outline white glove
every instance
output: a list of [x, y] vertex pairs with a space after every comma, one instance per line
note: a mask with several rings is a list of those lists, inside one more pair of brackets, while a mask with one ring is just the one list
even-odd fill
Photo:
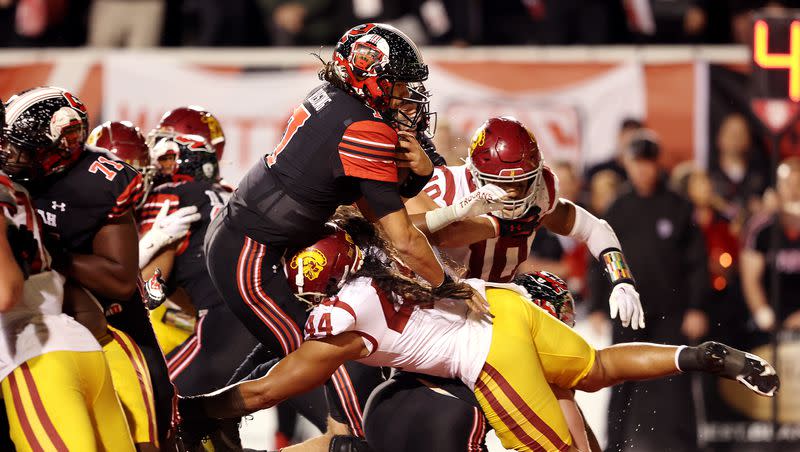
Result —
[[430, 232], [435, 232], [454, 222], [474, 217], [498, 210], [502, 208], [502, 201], [507, 195], [504, 189], [492, 184], [486, 184], [475, 191], [460, 199], [455, 201], [452, 205], [443, 207], [426, 212], [425, 216], [426, 224]]
[[762, 331], [770, 331], [774, 328], [775, 324], [775, 314], [773, 310], [770, 306], [765, 305], [755, 310], [753, 317], [754, 321], [758, 328]]
[[628, 283], [621, 283], [614, 286], [609, 298], [610, 316], [613, 319], [617, 318], [617, 312], [624, 328], [630, 326], [634, 331], [640, 328], [644, 329], [645, 325], [644, 312], [640, 300], [640, 295], [632, 285]]
[[193, 223], [201, 219], [201, 215], [195, 206], [189, 206], [181, 208], [171, 214], [168, 214], [170, 204], [166, 201], [155, 218], [152, 228], [143, 236], [139, 239], [139, 265], [140, 269], [145, 267], [159, 250], [165, 246], [175, 242], [185, 236]]

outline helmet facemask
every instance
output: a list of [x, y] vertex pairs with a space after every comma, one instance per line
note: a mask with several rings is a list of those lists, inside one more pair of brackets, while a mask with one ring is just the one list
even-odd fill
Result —
[[506, 184], [529, 181], [524, 196], [513, 199], [510, 198], [502, 200], [503, 208], [491, 213], [496, 217], [509, 220], [523, 218], [530, 210], [536, 200], [537, 189], [542, 172], [543, 166], [543, 161], [540, 161], [536, 169], [526, 173], [522, 173], [521, 170], [509, 169], [500, 170], [500, 174], [496, 174], [480, 172], [468, 156], [466, 163], [476, 183], [479, 188], [487, 184], [493, 184], [502, 186]]
[[428, 138], [432, 138], [435, 132], [436, 122], [436, 113], [430, 113], [430, 94], [421, 82], [411, 82], [406, 85], [408, 93], [408, 95], [400, 97], [394, 95], [394, 85], [392, 86], [393, 90], [390, 99], [390, 105], [397, 104], [396, 107], [389, 110], [389, 120], [393, 127], [398, 130], [403, 130], [425, 134]]
[[45, 171], [36, 157], [40, 153], [35, 150], [14, 143], [5, 139], [0, 154], [0, 167], [11, 179], [21, 183], [27, 183], [35, 181], [43, 177]]

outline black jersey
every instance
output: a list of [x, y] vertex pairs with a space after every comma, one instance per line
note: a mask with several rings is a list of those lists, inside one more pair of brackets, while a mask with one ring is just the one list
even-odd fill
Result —
[[[779, 276], [779, 286], [780, 312], [776, 313], [780, 321], [784, 320], [795, 311], [800, 310], [800, 249], [800, 233], [791, 231], [783, 227], [783, 225], [773, 217], [755, 219], [745, 242], [745, 248], [756, 251], [765, 256], [766, 268], [762, 280], [762, 284], [767, 294], [771, 294], [772, 288], [770, 279], [773, 269], [777, 269]], [[778, 246], [773, 260], [771, 251], [772, 237], [775, 228], [780, 228], [777, 232], [779, 237]]]
[[379, 217], [404, 208], [398, 190], [398, 177], [396, 159], [398, 135], [378, 113], [347, 93], [326, 83], [313, 90], [294, 111], [280, 143], [248, 172], [234, 194], [229, 205], [228, 222], [259, 242], [286, 245], [297, 245], [312, 242], [323, 232], [323, 225], [339, 205], [351, 204], [363, 196], [374, 213]]
[[212, 219], [221, 211], [230, 195], [230, 190], [219, 184], [207, 181], [185, 181], [162, 184], [153, 189], [142, 208], [137, 211], [140, 233], [146, 233], [152, 226], [153, 222], [165, 203], [169, 203], [169, 214], [182, 207], [196, 206], [202, 218], [191, 225], [189, 232], [178, 245], [172, 271], [166, 285], [171, 289], [183, 287], [197, 309], [206, 309], [222, 302], [210, 278], [205, 262], [203, 242], [206, 231]]
[[107, 221], [125, 214], [142, 198], [142, 177], [139, 172], [104, 149], [87, 146], [75, 164], [69, 170], [48, 179], [44, 185], [32, 191], [37, 211], [41, 216], [45, 225], [51, 232], [55, 232], [66, 249], [73, 253], [88, 254], [92, 253], [92, 241], [95, 235]]

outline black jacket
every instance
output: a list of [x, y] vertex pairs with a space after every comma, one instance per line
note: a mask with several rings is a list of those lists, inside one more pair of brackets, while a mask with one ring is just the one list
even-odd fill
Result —
[[[702, 232], [693, 220], [693, 208], [690, 202], [660, 184], [653, 196], [642, 198], [631, 189], [620, 195], [607, 212], [606, 219], [616, 232], [629, 265], [633, 273], [645, 312], [647, 322], [656, 321], [664, 316], [683, 315], [688, 308], [704, 309], [710, 292], [707, 252]], [[592, 310], [608, 310], [608, 297], [611, 287], [604, 275], [595, 271], [595, 277], [591, 278]]]

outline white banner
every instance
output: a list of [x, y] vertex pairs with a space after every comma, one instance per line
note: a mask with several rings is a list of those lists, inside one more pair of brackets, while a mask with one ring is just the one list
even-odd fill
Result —
[[[279, 140], [292, 110], [319, 81], [313, 69], [302, 69], [256, 72], [226, 72], [180, 63], [175, 60], [151, 54], [124, 53], [108, 56], [104, 62], [103, 93], [103, 119], [131, 120], [147, 134], [165, 111], [184, 105], [202, 105], [219, 118], [226, 136], [225, 155], [221, 164], [223, 176], [234, 185], [258, 158], [272, 149]], [[614, 148], [620, 121], [627, 116], [645, 117], [645, 91], [643, 71], [639, 64], [621, 65], [577, 84], [548, 92], [537, 88], [535, 73], [531, 74], [530, 91], [510, 93], [461, 78], [431, 63], [431, 76], [427, 85], [433, 93], [432, 108], [439, 113], [439, 121], [448, 121], [457, 143], [465, 149], [473, 130], [488, 117], [498, 115], [514, 115], [528, 125], [535, 133], [546, 158], [550, 160], [569, 160], [581, 166], [608, 158]], [[503, 63], [491, 63], [497, 66], [498, 78], [503, 76]]]
[[[443, 70], [432, 67], [430, 79], [427, 85], [433, 93], [432, 106], [438, 113], [440, 120], [449, 121], [452, 132], [460, 138], [465, 152], [472, 133], [484, 120], [492, 116], [507, 115], [515, 116], [529, 127], [535, 134], [545, 158], [551, 161], [565, 160], [582, 167], [610, 158], [615, 147], [620, 123], [626, 117], [644, 118], [646, 109], [644, 76], [642, 67], [639, 63], [620, 66], [577, 84], [548, 92], [537, 88], [535, 73], [531, 74], [530, 90], [511, 93], [460, 78]], [[502, 78], [502, 64], [486, 62], [498, 67], [498, 78]]]

